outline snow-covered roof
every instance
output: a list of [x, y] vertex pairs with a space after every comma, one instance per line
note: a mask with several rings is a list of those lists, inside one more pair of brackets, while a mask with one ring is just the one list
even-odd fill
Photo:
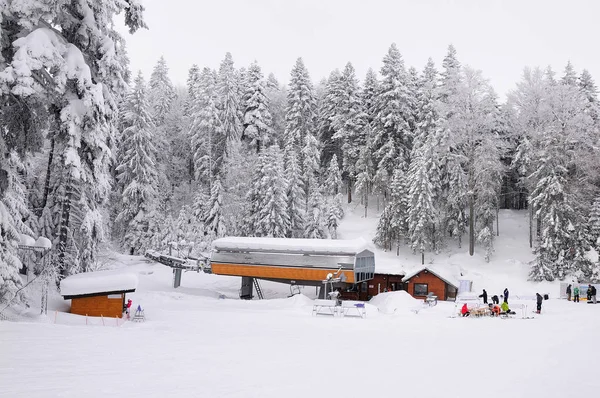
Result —
[[98, 271], [82, 273], [70, 276], [62, 280], [60, 284], [60, 294], [66, 298], [76, 296], [92, 295], [102, 293], [129, 292], [133, 291], [137, 288], [138, 282], [137, 274], [126, 273], [111, 271]]
[[226, 237], [213, 241], [213, 249], [219, 251], [255, 251], [264, 252], [312, 254], [333, 255], [355, 255], [360, 253], [365, 250], [369, 250], [370, 246], [368, 242], [361, 238], [352, 240], [311, 239], [273, 238], [239, 237]]
[[447, 273], [438, 269], [433, 269], [430, 267], [421, 267], [423, 268], [418, 268], [412, 271], [407, 273], [401, 281], [406, 282], [423, 271], [427, 270], [429, 272], [435, 275], [447, 283], [454, 286], [454, 287], [458, 288], [460, 284], [458, 280], [452, 276], [447, 274]]

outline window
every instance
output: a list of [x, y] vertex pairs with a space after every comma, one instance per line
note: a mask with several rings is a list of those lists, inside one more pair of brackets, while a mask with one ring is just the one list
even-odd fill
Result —
[[421, 284], [415, 283], [414, 286], [414, 296], [427, 296], [428, 290], [428, 284]]

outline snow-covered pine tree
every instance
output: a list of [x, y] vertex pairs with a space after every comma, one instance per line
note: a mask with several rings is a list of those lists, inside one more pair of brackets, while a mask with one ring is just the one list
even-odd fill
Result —
[[260, 181], [256, 181], [259, 185], [258, 189], [254, 188], [259, 197], [258, 213], [256, 218], [255, 233], [258, 236], [271, 237], [286, 237], [290, 227], [289, 215], [287, 211], [287, 186], [284, 174], [283, 156], [280, 149], [276, 144], [263, 150], [265, 158], [265, 162], [260, 162], [263, 167], [259, 175], [261, 175]]
[[241, 141], [230, 141], [223, 168], [223, 186], [224, 190], [223, 205], [223, 216], [225, 217], [228, 234], [234, 236], [239, 236], [243, 234], [244, 220], [240, 215], [248, 214], [246, 196], [252, 185], [252, 176], [256, 155], [243, 149]]
[[153, 69], [149, 83], [149, 100], [152, 110], [152, 114], [157, 125], [162, 125], [166, 116], [170, 109], [173, 100], [175, 96], [175, 91], [172, 83], [168, 75], [168, 67], [163, 55], [162, 55]]
[[344, 213], [342, 203], [342, 194], [338, 192], [334, 197], [330, 199], [328, 206], [327, 217], [327, 225], [332, 239], [337, 239], [337, 231], [339, 223], [342, 218]]
[[323, 198], [318, 187], [315, 186], [311, 188], [309, 195], [304, 234], [304, 237], [310, 239], [325, 239], [326, 237], [325, 231], [326, 217], [323, 210]]
[[[286, 146], [292, 144], [294, 149], [298, 151], [305, 145], [308, 132], [314, 137], [315, 132], [316, 104], [316, 99], [313, 90], [313, 86], [306, 68], [303, 62], [302, 58], [298, 58], [292, 72], [287, 94], [287, 99], [285, 136]], [[303, 158], [300, 158], [300, 164], [304, 165]]]
[[209, 191], [212, 191], [211, 186], [212, 181], [219, 172], [220, 158], [222, 154], [217, 147], [224, 141], [223, 128], [220, 120], [217, 105], [216, 77], [214, 72], [208, 68], [204, 68], [200, 76], [199, 91], [196, 97], [196, 101], [192, 108], [191, 117], [190, 133], [192, 145], [195, 175], [197, 181], [209, 187]]
[[433, 185], [430, 180], [430, 171], [435, 168], [434, 157], [430, 155], [435, 151], [428, 145], [422, 145], [419, 150], [413, 152], [412, 161], [408, 173], [408, 205], [407, 214], [408, 232], [412, 250], [421, 254], [421, 263], [424, 264], [424, 256], [426, 251], [434, 247], [435, 234], [438, 223], [435, 205], [434, 203], [435, 193]]
[[368, 123], [365, 127], [365, 133], [367, 137], [367, 140], [364, 146], [360, 148], [358, 160], [355, 167], [356, 169], [356, 181], [354, 188], [356, 194], [360, 195], [364, 208], [364, 217], [367, 217], [368, 207], [368, 199], [374, 182], [376, 171], [373, 161], [373, 155], [370, 138], [371, 136], [371, 131], [370, 126]]
[[569, 60], [565, 68], [563, 76], [561, 79], [561, 84], [571, 85], [572, 86], [576, 86], [578, 83], [577, 75], [573, 66]]
[[219, 155], [223, 156], [227, 146], [227, 142], [231, 140], [239, 140], [241, 136], [243, 127], [242, 124], [242, 114], [240, 92], [240, 85], [239, 76], [234, 67], [234, 63], [231, 54], [228, 52], [220, 65], [217, 77], [218, 105], [219, 115], [223, 131], [224, 141], [219, 144]]
[[192, 113], [193, 107], [197, 100], [197, 96], [200, 90], [200, 74], [201, 72], [199, 66], [194, 63], [188, 72], [187, 85], [187, 96], [185, 105], [184, 109], [184, 113], [187, 117]]
[[281, 147], [285, 147], [284, 133], [286, 121], [285, 120], [287, 97], [285, 89], [281, 87], [275, 76], [271, 73], [267, 78], [266, 85], [266, 94], [269, 100], [269, 109], [272, 119], [272, 126], [274, 142], [278, 142]]
[[210, 238], [215, 239], [225, 236], [227, 232], [225, 221], [222, 211], [223, 201], [223, 189], [219, 177], [216, 177], [211, 186], [211, 192], [210, 197], [206, 206], [206, 210], [204, 214], [203, 221], [205, 227], [205, 231], [208, 233]]
[[411, 114], [410, 103], [410, 95], [407, 85], [407, 75], [401, 55], [396, 45], [392, 44], [383, 60], [383, 65], [381, 71], [382, 79], [379, 92], [373, 105], [373, 148], [376, 156], [378, 180], [382, 180], [381, 187], [385, 187], [388, 181], [382, 182], [391, 176], [397, 167], [405, 169], [408, 165], [411, 137], [410, 127], [408, 123]]
[[[349, 203], [351, 200], [351, 194], [352, 186], [357, 174], [356, 167], [360, 154], [360, 150], [366, 143], [365, 126], [367, 122], [367, 115], [365, 111], [357, 78], [356, 77], [354, 68], [351, 63], [348, 63], [345, 68], [341, 77], [340, 84], [340, 90], [338, 102], [338, 111], [332, 123], [334, 127], [335, 133], [333, 137], [338, 143], [338, 145], [341, 149], [342, 168], [347, 182]], [[377, 84], [371, 80], [369, 89], [375, 89], [372, 84]]]
[[124, 10], [126, 24], [132, 33], [145, 25], [142, 19], [143, 7], [133, 0], [129, 2], [116, 2], [112, 0], [105, 0], [92, 3], [85, 1], [76, 3], [68, 7], [40, 7], [32, 2], [17, 8], [8, 7], [3, 10], [2, 28], [4, 43], [2, 51], [4, 59], [2, 76], [13, 96], [39, 98], [52, 110], [53, 126], [54, 161], [50, 166], [52, 191], [49, 195], [55, 198], [53, 211], [61, 214], [57, 248], [60, 267], [63, 273], [68, 273], [70, 269], [87, 268], [95, 253], [98, 241], [102, 240], [103, 221], [98, 210], [109, 196], [110, 184], [108, 169], [110, 157], [110, 147], [115, 131], [118, 101], [125, 90], [128, 73], [123, 37], [115, 30], [114, 16]]
[[323, 148], [321, 161], [324, 167], [327, 167], [332, 157], [337, 156], [341, 154], [341, 141], [334, 138], [340, 126], [335, 123], [336, 118], [340, 115], [340, 109], [342, 98], [342, 77], [338, 69], [330, 73], [329, 78], [325, 81], [322, 97], [318, 103], [318, 136]]
[[319, 143], [309, 130], [305, 135], [305, 141], [304, 146], [301, 151], [303, 161], [302, 168], [304, 172], [303, 175], [303, 181], [305, 190], [307, 197], [307, 206], [309, 202], [308, 199], [313, 189], [317, 189], [319, 184], [320, 156], [320, 152]]
[[600, 196], [596, 196], [591, 209], [590, 214], [588, 221], [589, 230], [591, 241], [590, 243], [595, 247], [597, 251], [600, 251]]
[[341, 192], [343, 183], [341, 173], [338, 162], [337, 156], [334, 154], [331, 160], [325, 176], [325, 193], [330, 196], [334, 196]]
[[297, 238], [303, 235], [305, 220], [305, 210], [306, 198], [297, 153], [293, 141], [289, 141], [284, 151], [285, 167], [285, 178], [287, 182], [287, 209], [289, 217], [290, 227], [287, 236]]
[[250, 67], [248, 71], [248, 88], [244, 98], [245, 107], [246, 106], [243, 119], [243, 127], [242, 140], [247, 141], [252, 148], [256, 148], [256, 153], [259, 153], [261, 146], [267, 146], [273, 142], [272, 118], [269, 109], [269, 101], [266, 92], [266, 88], [262, 73], [260, 68], [255, 61]]
[[583, 93], [587, 100], [586, 110], [592, 119], [595, 125], [600, 129], [600, 104], [598, 100], [598, 89], [594, 81], [592, 76], [588, 70], [584, 69], [581, 74], [579, 78], [579, 85], [580, 89]]
[[123, 236], [121, 238], [121, 244], [132, 254], [137, 254], [149, 248], [145, 246], [148, 230], [148, 217], [154, 209], [157, 195], [156, 150], [153, 143], [154, 131], [154, 125], [150, 112], [145, 83], [140, 71], [135, 80], [133, 89], [126, 97], [122, 111], [122, 123], [124, 128], [120, 142], [119, 155], [117, 170], [117, 179], [122, 189], [122, 209], [116, 221], [122, 225]]
[[399, 252], [400, 241], [402, 237], [407, 237], [408, 231], [408, 220], [407, 215], [409, 198], [408, 196], [407, 183], [405, 174], [401, 168], [397, 168], [394, 172], [390, 186], [391, 197], [381, 216], [378, 224], [374, 241], [377, 244], [388, 250], [392, 249], [394, 243], [397, 243], [397, 256]]

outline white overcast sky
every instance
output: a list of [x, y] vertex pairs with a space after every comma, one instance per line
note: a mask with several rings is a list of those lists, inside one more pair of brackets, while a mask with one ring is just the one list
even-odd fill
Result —
[[177, 84], [185, 84], [187, 73], [192, 64], [217, 68], [227, 51], [232, 53], [236, 67], [247, 66], [254, 60], [258, 61], [265, 75], [272, 71], [281, 83], [287, 84], [291, 69], [297, 57], [303, 57], [313, 81], [318, 82], [336, 68], [342, 69], [349, 60], [353, 63], [361, 80], [370, 66], [378, 73], [384, 55], [392, 42], [397, 44], [407, 65], [421, 70], [430, 56], [439, 68], [450, 42], [456, 47], [460, 61], [482, 71], [501, 96], [514, 87], [525, 66], [552, 66], [559, 75], [569, 59], [579, 72], [586, 67], [598, 82], [600, 78], [600, 0], [503, 0], [416, 0], [412, 1], [352, 0], [214, 0], [143, 0], [148, 30], [141, 30], [132, 35], [124, 32], [133, 71], [142, 70], [147, 79], [159, 56], [164, 55], [170, 70], [170, 77]]

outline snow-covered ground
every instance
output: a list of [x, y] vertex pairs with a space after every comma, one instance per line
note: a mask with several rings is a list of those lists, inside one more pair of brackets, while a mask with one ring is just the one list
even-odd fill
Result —
[[[542, 315], [533, 314], [534, 300], [515, 300], [528, 305], [527, 314], [534, 319], [455, 318], [455, 303], [441, 303], [429, 309], [400, 291], [377, 296], [368, 304], [366, 319], [311, 316], [315, 288], [303, 288], [302, 294], [289, 298], [289, 286], [263, 282], [267, 300], [238, 300], [239, 278], [188, 272], [183, 274], [181, 287], [173, 290], [171, 269], [140, 257], [111, 254], [109, 262], [118, 272], [135, 273], [140, 281], [136, 292], [127, 296], [146, 310], [146, 323], [121, 322], [81, 317], [66, 313], [69, 304], [56, 294], [51, 297], [49, 316], [24, 315], [19, 322], [0, 322], [0, 397], [104, 397], [113, 395], [133, 397], [321, 397], [352, 394], [357, 396], [482, 397], [568, 397], [576, 391], [592, 393], [600, 388], [595, 366], [588, 366], [586, 358], [598, 356], [589, 339], [600, 326], [600, 306], [569, 302], [553, 298], [544, 302]], [[437, 266], [447, 266], [474, 279], [474, 291], [486, 287], [489, 293], [498, 293], [507, 286], [515, 296], [528, 297], [539, 291], [557, 297], [558, 283], [538, 285], [526, 281], [527, 262], [533, 257], [527, 243], [527, 220], [525, 212], [502, 212], [496, 257], [489, 264], [451, 248], [436, 256], [427, 256]], [[348, 213], [340, 231], [343, 238], [366, 237], [374, 231], [375, 221], [361, 218], [361, 208]], [[394, 253], [376, 253], [376, 261], [384, 267], [417, 267], [420, 258], [404, 250], [398, 258]]]

